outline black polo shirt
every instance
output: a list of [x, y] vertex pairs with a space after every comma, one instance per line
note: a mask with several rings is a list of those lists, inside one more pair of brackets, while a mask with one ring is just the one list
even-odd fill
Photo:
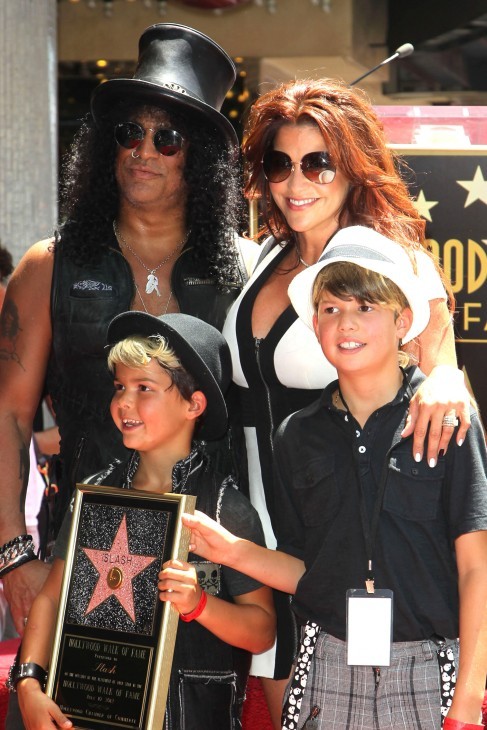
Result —
[[331, 397], [338, 383], [331, 383], [316, 402], [287, 418], [278, 429], [275, 441], [276, 497], [276, 533], [279, 549], [304, 560], [306, 569], [293, 599], [293, 608], [300, 619], [313, 621], [337, 638], [346, 639], [346, 591], [350, 588], [364, 588], [368, 561], [360, 510], [361, 494], [370, 518], [381, 475], [385, 474], [385, 490], [373, 555], [375, 587], [392, 589], [394, 593], [394, 641], [421, 640], [435, 634], [449, 638], [458, 636], [458, 596], [454, 541], [460, 534], [487, 529], [487, 461], [484, 436], [477, 413], [472, 412], [472, 426], [462, 447], [453, 444], [434, 468], [428, 466], [425, 458], [418, 464], [413, 459], [412, 438], [400, 439], [410, 399], [425, 377], [414, 367], [405, 370], [403, 385], [393, 401], [374, 412], [362, 429], [351, 415], [333, 407]]

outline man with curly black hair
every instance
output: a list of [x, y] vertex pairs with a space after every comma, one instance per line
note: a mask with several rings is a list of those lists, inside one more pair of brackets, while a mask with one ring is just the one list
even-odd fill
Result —
[[116, 314], [133, 309], [157, 315], [179, 311], [196, 316], [221, 329], [229, 306], [236, 299], [246, 276], [238, 230], [240, 188], [237, 139], [233, 127], [219, 110], [235, 78], [235, 67], [225, 52], [208, 37], [188, 27], [163, 23], [146, 29], [139, 42], [139, 62], [133, 79], [113, 79], [99, 86], [92, 96], [91, 113], [84, 122], [63, 170], [61, 224], [53, 240], [39, 241], [25, 254], [9, 284], [0, 326], [0, 453], [3, 481], [0, 493], [0, 573], [17, 630], [22, 633], [24, 620], [49, 568], [36, 559], [25, 526], [23, 510], [29, 465], [28, 450], [34, 414], [46, 379], [62, 437], [55, 525], [59, 523], [75, 484], [109, 463], [125, 456], [122, 441], [110, 418], [109, 405], [113, 389], [104, 349], [107, 325]]

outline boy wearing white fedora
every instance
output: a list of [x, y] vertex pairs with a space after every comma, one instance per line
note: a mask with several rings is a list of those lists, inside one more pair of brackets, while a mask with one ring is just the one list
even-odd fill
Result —
[[293, 596], [292, 606], [302, 627], [300, 652], [295, 662], [283, 713], [284, 730], [362, 730], [369, 727], [384, 730], [453, 730], [479, 728], [487, 665], [487, 460], [484, 435], [477, 414], [472, 411], [472, 426], [462, 446], [454, 445], [434, 463], [426, 464], [414, 460], [409, 439], [401, 439], [409, 401], [424, 376], [414, 365], [405, 363], [401, 345], [419, 334], [428, 322], [429, 303], [414, 272], [414, 254], [369, 228], [357, 226], [341, 230], [331, 239], [321, 260], [296, 276], [289, 289], [290, 300], [301, 317], [313, 328], [327, 358], [337, 368], [338, 380], [330, 384], [315, 403], [285, 419], [278, 430], [275, 441], [277, 551], [273, 552], [236, 538], [203, 516], [184, 516], [183, 521], [192, 528], [193, 547], [200, 555], [224, 554], [227, 564]]

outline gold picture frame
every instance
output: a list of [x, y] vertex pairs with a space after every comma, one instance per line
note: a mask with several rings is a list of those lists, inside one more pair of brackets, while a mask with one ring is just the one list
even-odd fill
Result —
[[47, 682], [46, 692], [61, 708], [77, 728], [120, 728], [144, 730], [163, 726], [174, 648], [179, 618], [178, 610], [169, 602], [160, 602], [156, 576], [168, 559], [187, 560], [190, 533], [181, 523], [181, 513], [194, 511], [196, 498], [190, 495], [164, 494], [80, 484], [76, 489], [71, 528]]

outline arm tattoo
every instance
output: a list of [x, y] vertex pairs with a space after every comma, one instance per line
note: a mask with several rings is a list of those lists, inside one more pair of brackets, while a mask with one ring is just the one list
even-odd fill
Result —
[[16, 351], [16, 339], [18, 335], [22, 330], [19, 323], [19, 317], [18, 310], [14, 302], [10, 299], [6, 299], [1, 310], [0, 325], [0, 336], [9, 342], [10, 346], [0, 348], [0, 359], [5, 360], [10, 360], [18, 363], [23, 370], [25, 371], [19, 356]]
[[29, 478], [30, 462], [28, 449], [23, 445], [19, 451], [19, 478], [22, 483], [22, 487], [20, 495], [20, 502], [19, 507], [22, 514], [25, 512], [25, 503]]

